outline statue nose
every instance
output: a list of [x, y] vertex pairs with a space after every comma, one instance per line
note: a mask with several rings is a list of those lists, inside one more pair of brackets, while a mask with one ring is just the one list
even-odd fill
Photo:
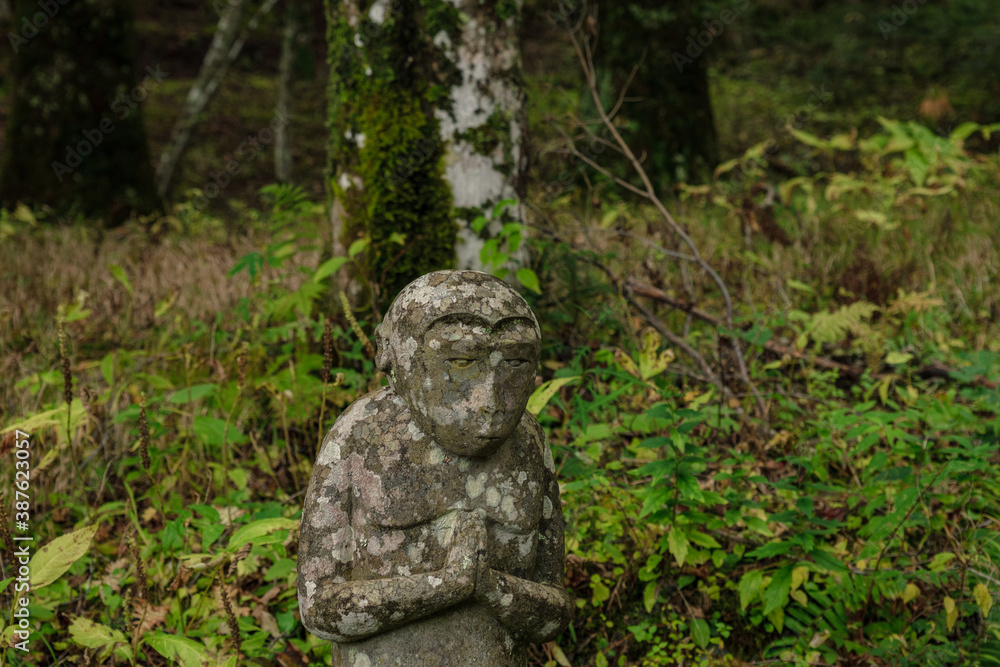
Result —
[[497, 412], [497, 395], [496, 378], [494, 372], [489, 372], [486, 378], [485, 389], [485, 396], [484, 403], [479, 408], [480, 414], [486, 417], [491, 417]]

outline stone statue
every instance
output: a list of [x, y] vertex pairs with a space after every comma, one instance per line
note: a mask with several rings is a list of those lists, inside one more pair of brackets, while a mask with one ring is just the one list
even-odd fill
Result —
[[298, 592], [302, 622], [314, 634], [333, 641], [334, 667], [398, 666], [514, 667], [526, 664], [526, 643], [552, 641], [568, 624], [573, 608], [564, 586], [564, 534], [559, 492], [552, 456], [539, 424], [524, 408], [533, 388], [540, 351], [540, 330], [524, 298], [499, 279], [476, 271], [440, 271], [423, 276], [402, 289], [377, 330], [377, 366], [388, 375], [389, 386], [362, 397], [341, 415], [324, 439], [305, 499], [298, 558]]

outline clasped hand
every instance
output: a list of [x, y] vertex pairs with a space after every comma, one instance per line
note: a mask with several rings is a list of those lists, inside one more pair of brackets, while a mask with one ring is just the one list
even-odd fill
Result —
[[446, 558], [443, 571], [445, 576], [459, 584], [467, 596], [473, 596], [477, 601], [482, 601], [498, 588], [497, 575], [490, 569], [486, 553], [487, 537], [485, 514], [482, 510], [460, 512], [456, 520], [453, 541]]

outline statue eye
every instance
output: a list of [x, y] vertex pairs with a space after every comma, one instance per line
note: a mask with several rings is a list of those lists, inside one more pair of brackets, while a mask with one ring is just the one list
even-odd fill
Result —
[[457, 369], [465, 369], [471, 366], [474, 360], [463, 358], [454, 358], [447, 360], [451, 365]]
[[514, 368], [518, 368], [524, 366], [528, 361], [521, 359], [507, 359], [506, 362], [510, 367]]

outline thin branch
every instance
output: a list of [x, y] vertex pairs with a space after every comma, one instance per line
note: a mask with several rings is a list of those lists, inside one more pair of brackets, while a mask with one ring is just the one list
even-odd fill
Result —
[[701, 370], [712, 383], [716, 385], [722, 390], [725, 396], [731, 393], [722, 381], [713, 371], [705, 358], [683, 339], [668, 328], [649, 310], [626, 292], [626, 298], [629, 303], [640, 312], [650, 325], [673, 344], [698, 363]]
[[[787, 355], [795, 359], [808, 362], [820, 368], [837, 371], [848, 377], [855, 379], [859, 378], [866, 368], [862, 365], [849, 365], [819, 356], [810, 356], [790, 346], [769, 340], [761, 344], [765, 349], [771, 352], [782, 356]], [[626, 285], [636, 294], [654, 300], [690, 314], [694, 318], [718, 328], [723, 324], [719, 319], [693, 305], [684, 303], [670, 296], [665, 292], [657, 288], [630, 280]]]
[[[650, 325], [685, 354], [695, 361], [708, 380], [720, 388], [724, 396], [729, 397], [733, 394], [714, 372], [705, 357], [686, 341], [668, 328], [650, 311], [632, 297], [631, 292], [609, 268], [597, 259], [584, 256], [584, 260], [599, 270], [606, 276], [611, 287], [621, 294], [631, 306], [640, 312]], [[575, 248], [573, 244], [566, 242], [553, 232], [546, 230], [539, 230], [557, 242], [562, 242]]]
[[618, 99], [614, 107], [608, 112], [608, 116], [613, 119], [626, 99], [626, 93], [634, 79], [647, 54], [647, 50], [644, 49], [641, 59], [633, 68], [623, 86]]
[[[656, 193], [647, 173], [639, 160], [623, 138], [603, 107], [596, 81], [596, 70], [594, 65], [589, 42], [585, 37], [582, 41], [577, 38], [577, 32], [570, 32], [569, 37], [583, 69], [594, 102], [603, 123], [630, 163], [643, 184], [645, 192], [644, 196], [650, 200], [664, 219], [677, 235], [683, 240], [699, 267], [709, 275], [718, 287], [725, 304], [725, 323], [728, 328], [733, 329], [733, 305], [729, 290], [719, 274], [702, 258], [697, 246], [685, 230], [672, 216]], [[766, 421], [768, 412], [762, 397], [749, 377], [744, 356], [736, 338], [731, 338], [731, 344], [742, 381], [753, 393], [760, 418]], [[594, 162], [581, 155], [583, 159], [589, 163]], [[621, 179], [615, 177], [615, 182], [622, 183]], [[634, 192], [639, 188], [628, 187]]]

